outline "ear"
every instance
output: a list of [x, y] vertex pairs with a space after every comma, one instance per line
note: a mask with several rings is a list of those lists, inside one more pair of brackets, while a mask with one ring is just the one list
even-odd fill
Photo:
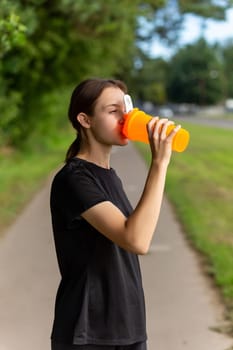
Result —
[[87, 114], [83, 113], [79, 113], [77, 116], [77, 119], [81, 125], [85, 128], [90, 128], [91, 123], [90, 120], [89, 116]]

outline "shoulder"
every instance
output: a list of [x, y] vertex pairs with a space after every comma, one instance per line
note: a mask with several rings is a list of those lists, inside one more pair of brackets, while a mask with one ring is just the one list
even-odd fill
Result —
[[53, 180], [53, 184], [60, 183], [62, 182], [63, 184], [67, 183], [68, 184], [73, 182], [71, 181], [76, 181], [78, 177], [79, 179], [84, 178], [93, 177], [93, 175], [91, 171], [87, 166], [83, 160], [77, 158], [73, 158], [63, 166], [55, 175]]
[[101, 183], [101, 176], [95, 172], [95, 168], [92, 164], [84, 160], [77, 158], [73, 158], [61, 168], [54, 177], [51, 190], [52, 194], [65, 195], [80, 197], [86, 195], [88, 193], [92, 194], [97, 191], [102, 191], [103, 189]]

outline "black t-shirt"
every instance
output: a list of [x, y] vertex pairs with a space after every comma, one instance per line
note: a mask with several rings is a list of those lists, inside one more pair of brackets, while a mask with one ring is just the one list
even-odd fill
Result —
[[73, 158], [54, 177], [51, 190], [51, 209], [54, 237], [58, 262], [62, 278], [57, 293], [55, 308], [55, 315], [52, 333], [52, 339], [57, 342], [73, 344], [120, 345], [127, 345], [146, 340], [144, 295], [142, 285], [138, 256], [121, 248], [99, 232], [80, 216], [86, 210], [103, 201], [110, 201], [120, 209], [126, 217], [132, 212], [132, 208], [126, 196], [119, 178], [112, 168], [106, 169], [84, 160]]

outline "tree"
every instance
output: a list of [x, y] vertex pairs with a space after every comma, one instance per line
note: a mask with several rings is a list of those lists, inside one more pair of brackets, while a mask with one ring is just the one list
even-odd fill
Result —
[[131, 77], [126, 79], [128, 85], [130, 90], [133, 91], [135, 100], [144, 101], [149, 101], [155, 104], [161, 104], [165, 103], [167, 99], [166, 92], [166, 73], [168, 65], [166, 61], [161, 58], [153, 59], [148, 57], [141, 51], [139, 51], [134, 65], [131, 72]]
[[15, 9], [10, 7], [10, 3], [6, 0], [1, 2], [0, 17], [0, 58], [2, 58], [6, 52], [10, 51], [12, 48], [23, 45], [25, 41], [25, 36], [26, 28], [21, 21], [20, 17], [16, 13]]
[[179, 36], [182, 30], [182, 25], [185, 18], [190, 15], [196, 16], [203, 20], [203, 24], [208, 19], [219, 21], [223, 21], [226, 15], [226, 11], [233, 6], [233, 0], [204, 0], [206, 1], [198, 0], [166, 0], [165, 6], [161, 7], [154, 12], [150, 12], [150, 16], [146, 17], [147, 21], [143, 20], [143, 26], [147, 28], [147, 30], [139, 30], [139, 41], [152, 41], [158, 37], [165, 43], [169, 45], [177, 46], [179, 42]]
[[[127, 0], [98, 0], [94, 1], [80, 0], [13, 0], [2, 0], [0, 11], [0, 53], [1, 57], [0, 70], [0, 106], [2, 116], [0, 120], [1, 139], [19, 145], [31, 130], [36, 127], [38, 122], [34, 116], [34, 110], [39, 108], [42, 95], [61, 85], [75, 83], [88, 76], [110, 76], [121, 77], [128, 81], [132, 78], [129, 76], [137, 56], [138, 39], [143, 38], [143, 34], [138, 29], [142, 23], [153, 23], [153, 33], [159, 34], [163, 38], [168, 29], [171, 29], [170, 33], [175, 33], [178, 27], [174, 26], [173, 15], [164, 22], [154, 23], [155, 15], [161, 16], [162, 10], [167, 3], [166, 9], [177, 2], [162, 0], [133, 1]], [[140, 93], [146, 97], [150, 95], [149, 88], [158, 99], [163, 99], [164, 89], [162, 83], [157, 81], [152, 84], [147, 80], [144, 86], [145, 91]], [[153, 65], [149, 60], [140, 75], [149, 75], [145, 72], [150, 70]], [[183, 1], [182, 12], [186, 12]], [[151, 37], [147, 30], [146, 38]], [[227, 7], [222, 6], [222, 12]], [[213, 4], [217, 1], [208, 1]], [[201, 7], [201, 1], [197, 2]], [[192, 2], [187, 0], [187, 4]], [[193, 11], [197, 12], [196, 7]]]
[[196, 103], [202, 105], [216, 103], [222, 99], [223, 95], [222, 65], [218, 53], [217, 46], [210, 47], [202, 37], [195, 44], [185, 46], [184, 48], [178, 51], [170, 61], [170, 68], [168, 73], [167, 90], [169, 99], [174, 102], [183, 102]]
[[182, 14], [194, 14], [199, 16], [203, 18], [211, 18], [217, 20], [224, 20], [225, 18], [226, 10], [230, 8], [233, 4], [233, 0], [222, 0], [224, 1], [218, 0], [204, 0], [206, 1], [198, 0], [193, 1], [191, 0], [177, 0], [177, 3], [179, 8], [179, 12]]
[[228, 98], [232, 98], [233, 96], [233, 41], [231, 41], [233, 40], [229, 41], [224, 45], [222, 49], [224, 66], [225, 84], [226, 87], [225, 92], [225, 97]]
[[[148, 9], [139, 10], [140, 1], [133, 2], [122, 0], [120, 2], [100, 0], [88, 3], [83, 0], [62, 0], [58, 2], [45, 0], [15, 0], [13, 4], [7, 1], [4, 2], [6, 15], [3, 20], [4, 26], [11, 29], [9, 19], [17, 13], [18, 26], [7, 32], [9, 45], [2, 50], [0, 73], [0, 80], [3, 86], [0, 98], [0, 107], [5, 118], [0, 120], [0, 126], [3, 134], [12, 142], [21, 143], [22, 137], [25, 138], [32, 128], [36, 127], [37, 122], [33, 112], [39, 106], [41, 94], [56, 87], [60, 84], [75, 83], [88, 76], [108, 76], [119, 75], [132, 61], [138, 10], [146, 14], [151, 6], [148, 1]], [[15, 45], [17, 35], [26, 28], [23, 45]], [[2, 34], [2, 43], [6, 42]], [[9, 103], [12, 108], [9, 114]]]

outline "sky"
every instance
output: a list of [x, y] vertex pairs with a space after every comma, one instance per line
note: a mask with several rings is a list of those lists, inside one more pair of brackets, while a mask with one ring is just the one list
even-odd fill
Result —
[[[204, 32], [204, 36], [209, 43], [212, 44], [216, 42], [220, 43], [228, 39], [233, 39], [233, 8], [228, 10], [226, 16], [226, 21], [217, 21], [209, 20], [206, 22], [207, 26]], [[194, 42], [200, 37], [201, 31], [201, 20], [194, 16], [189, 15], [184, 23], [184, 29], [182, 32], [180, 40], [181, 45], [183, 45]], [[169, 58], [172, 53], [173, 52], [161, 44], [158, 40], [155, 40], [153, 44], [150, 49], [150, 56], [155, 57], [161, 56], [165, 58]]]

